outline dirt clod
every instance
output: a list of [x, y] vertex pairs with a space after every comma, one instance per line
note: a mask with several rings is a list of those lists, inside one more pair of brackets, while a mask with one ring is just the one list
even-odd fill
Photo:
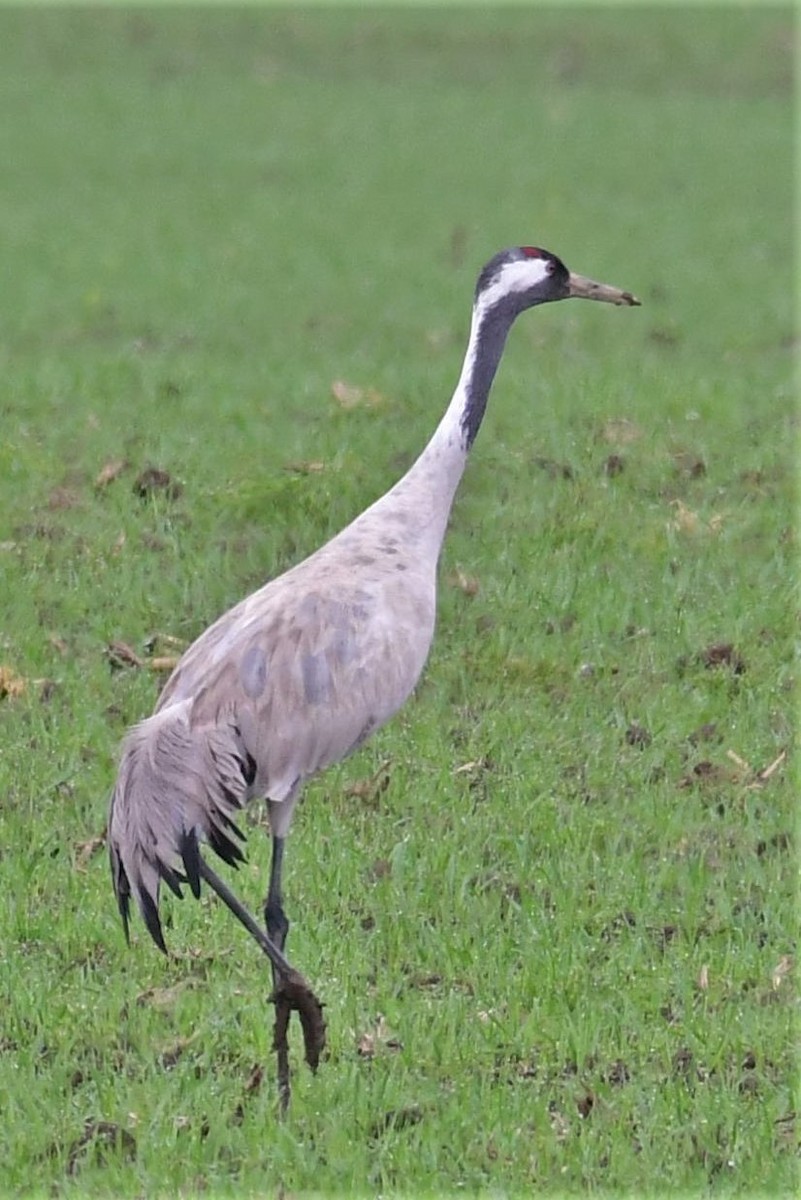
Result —
[[652, 735], [648, 730], [637, 722], [632, 722], [627, 729], [625, 735], [626, 743], [631, 746], [642, 748], [648, 747], [652, 740]]
[[128, 461], [124, 458], [118, 458], [107, 461], [103, 466], [97, 475], [94, 481], [94, 485], [97, 490], [101, 490], [107, 487], [119, 477], [128, 467]]
[[570, 464], [556, 461], [545, 456], [536, 456], [531, 460], [533, 466], [538, 468], [546, 473], [549, 479], [556, 480], [556, 479], [571, 480], [574, 478], [574, 472]]
[[663, 949], [676, 937], [679, 932], [678, 926], [671, 924], [667, 924], [658, 929], [658, 936]]
[[424, 1110], [418, 1105], [412, 1105], [400, 1109], [390, 1110], [379, 1120], [374, 1123], [370, 1130], [371, 1141], [376, 1139], [389, 1130], [400, 1130], [420, 1123], [424, 1116]]
[[162, 492], [171, 500], [177, 499], [183, 491], [181, 484], [174, 480], [168, 471], [156, 467], [150, 466], [141, 471], [134, 482], [133, 487], [134, 494], [143, 499], [157, 492]]
[[111, 670], [119, 670], [126, 667], [141, 667], [143, 663], [139, 655], [125, 642], [116, 639], [106, 646], [106, 654]]
[[622, 1086], [630, 1080], [630, 1072], [626, 1064], [621, 1058], [611, 1063], [609, 1067], [606, 1071], [604, 1077], [607, 1082], [615, 1086]]
[[612, 478], [620, 475], [625, 468], [625, 460], [623, 456], [619, 454], [613, 453], [607, 457], [604, 463], [603, 471], [606, 476]]
[[689, 734], [687, 739], [689, 743], [695, 746], [705, 742], [718, 742], [721, 740], [717, 724], [718, 723], [709, 721], [703, 724]]
[[682, 777], [678, 782], [678, 788], [691, 788], [699, 785], [710, 784], [717, 784], [731, 781], [731, 774], [723, 767], [708, 760], [701, 760], [695, 764], [690, 772]]
[[264, 1073], [263, 1067], [259, 1064], [254, 1064], [251, 1069], [245, 1084], [243, 1098], [237, 1104], [232, 1116], [232, 1123], [236, 1125], [240, 1125], [244, 1118], [244, 1105], [248, 1097], [257, 1094], [261, 1087], [263, 1081]]
[[137, 1150], [136, 1141], [131, 1133], [114, 1122], [87, 1120], [82, 1134], [70, 1146], [68, 1155], [67, 1174], [74, 1177], [79, 1171], [83, 1161], [84, 1151], [94, 1144], [96, 1160], [100, 1162], [107, 1160], [109, 1151], [117, 1150], [121, 1157], [129, 1161], [135, 1159]]
[[681, 1047], [675, 1054], [673, 1058], [673, 1068], [674, 1074], [684, 1076], [688, 1075], [693, 1062], [693, 1053], [686, 1047]]
[[104, 829], [101, 833], [90, 838], [73, 844], [75, 870], [81, 872], [85, 871], [89, 862], [106, 845], [106, 830]]
[[703, 458], [691, 451], [678, 451], [673, 456], [674, 469], [677, 474], [693, 479], [699, 478], [706, 474], [706, 464]]
[[12, 668], [6, 666], [0, 665], [0, 699], [8, 697], [13, 699], [20, 696], [24, 693], [26, 686], [26, 680], [15, 672]]
[[637, 923], [635, 914], [628, 909], [617, 914], [602, 930], [600, 936], [603, 941], [610, 941], [615, 937], [623, 930], [627, 928], [635, 928]]
[[785, 852], [791, 847], [791, 835], [785, 831], [774, 835], [768, 840], [758, 840], [756, 847], [756, 854], [761, 857], [770, 851]]
[[746, 669], [746, 664], [732, 643], [716, 643], [708, 646], [699, 652], [697, 656], [699, 662], [707, 669], [713, 669], [721, 667], [730, 667], [734, 674], [743, 674]]

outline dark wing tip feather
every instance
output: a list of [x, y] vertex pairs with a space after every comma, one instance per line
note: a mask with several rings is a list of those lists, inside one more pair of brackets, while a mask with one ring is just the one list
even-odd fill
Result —
[[245, 862], [245, 856], [239, 847], [216, 826], [211, 824], [207, 835], [209, 844], [217, 855], [230, 865], [236, 868], [240, 862]]
[[160, 876], [177, 898], [182, 899], [183, 895], [180, 885], [188, 880], [185, 877], [168, 866], [159, 860], [158, 867]]
[[240, 841], [247, 842], [247, 836], [227, 814], [220, 812], [219, 815], [226, 828], [230, 830]]
[[109, 838], [109, 854], [113, 887], [125, 935], [126, 943], [130, 945], [129, 915], [130, 911], [130, 897], [131, 893], [130, 884], [117, 849], [113, 842]]
[[194, 830], [182, 831], [179, 848], [183, 862], [187, 881], [194, 897], [199, 899], [201, 890], [200, 879], [200, 855], [197, 835]]
[[130, 923], [129, 919], [130, 905], [130, 893], [124, 894], [118, 893], [118, 907], [123, 926], [126, 943], [130, 947]]
[[140, 884], [138, 891], [138, 896], [142, 913], [147, 929], [158, 948], [166, 955], [167, 949], [164, 939], [159, 914], [157, 900]]
[[256, 775], [257, 765], [255, 760], [251, 754], [246, 751], [244, 760], [241, 763], [241, 770], [245, 782], [249, 787], [253, 782]]

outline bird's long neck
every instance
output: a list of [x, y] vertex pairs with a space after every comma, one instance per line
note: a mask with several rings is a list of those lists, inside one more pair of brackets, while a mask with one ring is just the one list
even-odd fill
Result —
[[459, 381], [451, 401], [424, 454], [438, 441], [442, 433], [447, 434], [455, 426], [462, 436], [462, 468], [483, 419], [490, 391], [505, 345], [508, 333], [515, 316], [515, 312], [506, 306], [497, 305], [488, 311], [479, 306], [474, 307], [468, 344]]
[[469, 340], [460, 377], [452, 398], [440, 422], [426, 447], [407, 473], [378, 504], [406, 513], [425, 550], [438, 557], [454, 496], [465, 467], [467, 456], [483, 419], [491, 387], [501, 358], [508, 333], [516, 313], [510, 306], [498, 304], [487, 310], [478, 301], [473, 310]]

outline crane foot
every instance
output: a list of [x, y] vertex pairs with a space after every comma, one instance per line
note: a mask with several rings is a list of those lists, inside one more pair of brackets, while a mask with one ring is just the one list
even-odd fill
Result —
[[312, 1072], [316, 1071], [326, 1043], [326, 1026], [323, 1014], [323, 1006], [303, 976], [293, 968], [285, 974], [281, 974], [271, 999], [275, 1006], [276, 1012], [274, 1036], [274, 1048], [277, 1056], [278, 1072], [279, 1107], [281, 1115], [285, 1115], [289, 1105], [291, 1091], [287, 1032], [292, 1011], [298, 1012], [303, 1034], [306, 1061]]

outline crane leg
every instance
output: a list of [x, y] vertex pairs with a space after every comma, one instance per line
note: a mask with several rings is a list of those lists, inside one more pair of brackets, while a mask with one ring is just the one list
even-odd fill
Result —
[[[259, 925], [226, 884], [208, 865], [202, 857], [198, 856], [198, 873], [251, 934], [271, 962], [274, 986], [273, 1001], [276, 1007], [274, 1042], [278, 1064], [279, 1110], [282, 1116], [287, 1113], [291, 1092], [287, 1030], [292, 1010], [298, 1011], [303, 1031], [306, 1061], [315, 1072], [325, 1045], [325, 1027], [321, 1004], [301, 975], [291, 967], [282, 950]], [[283, 839], [275, 839], [268, 902], [272, 896], [277, 905], [267, 917], [283, 944], [289, 926], [280, 903], [281, 866]]]
[[283, 908], [282, 883], [282, 869], [285, 838], [273, 836], [270, 876], [264, 912], [268, 937], [283, 951], [289, 929], [289, 923]]
[[199, 857], [199, 874], [244, 926], [253, 937], [270, 960], [273, 968], [274, 981], [287, 978], [294, 973], [292, 968], [282, 951], [264, 931], [223, 880], [209, 867], [204, 858]]
[[[267, 934], [270, 940], [283, 952], [289, 928], [289, 922], [283, 909], [282, 894], [282, 869], [285, 838], [273, 836], [270, 875], [264, 912]], [[273, 963], [273, 976], [274, 986], [277, 991], [280, 981], [280, 974]]]

